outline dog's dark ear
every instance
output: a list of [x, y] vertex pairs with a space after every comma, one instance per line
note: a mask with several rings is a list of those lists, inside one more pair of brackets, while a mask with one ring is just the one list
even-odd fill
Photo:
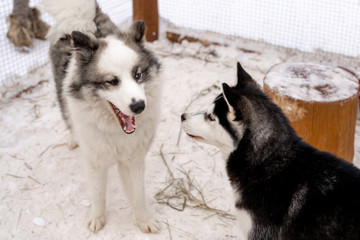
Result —
[[245, 71], [239, 62], [237, 62], [237, 83], [236, 87], [239, 88], [241, 88], [250, 83], [254, 81], [250, 75]]
[[[228, 105], [229, 109], [230, 112], [234, 114], [235, 118], [240, 115], [242, 120], [246, 123], [248, 123], [251, 119], [252, 109], [253, 109], [252, 105], [250, 101], [247, 97], [240, 94], [237, 90], [230, 87], [225, 83], [223, 83], [223, 92], [224, 98]], [[241, 114], [240, 112], [236, 112], [236, 110], [239, 110], [240, 108]]]
[[227, 103], [230, 110], [232, 113], [234, 110], [235, 105], [236, 107], [236, 100], [237, 96], [235, 95], [238, 95], [236, 90], [232, 89], [228, 84], [224, 83], [222, 84], [223, 90], [223, 92], [224, 98], [226, 102]]
[[131, 39], [137, 43], [142, 43], [144, 37], [145, 29], [145, 22], [142, 20], [138, 20], [133, 23], [126, 32], [126, 33], [130, 38]]
[[79, 52], [82, 57], [83, 60], [88, 60], [98, 48], [98, 43], [95, 37], [89, 37], [89, 36], [78, 31], [73, 31], [71, 35], [72, 41], [72, 45], [75, 49], [78, 53]]

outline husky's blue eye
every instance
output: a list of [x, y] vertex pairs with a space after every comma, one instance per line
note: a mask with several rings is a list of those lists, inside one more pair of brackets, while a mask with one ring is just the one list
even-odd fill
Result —
[[207, 117], [210, 121], [215, 121], [216, 120], [214, 116], [212, 114], [208, 114]]
[[142, 75], [142, 73], [136, 73], [134, 77], [136, 80], [140, 79]]
[[114, 86], [118, 85], [119, 81], [117, 77], [115, 77], [110, 81], [106, 81], [109, 83]]

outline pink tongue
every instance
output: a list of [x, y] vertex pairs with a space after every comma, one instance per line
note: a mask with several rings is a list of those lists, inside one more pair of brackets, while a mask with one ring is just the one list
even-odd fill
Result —
[[134, 132], [136, 127], [135, 122], [135, 118], [130, 116], [126, 115], [120, 111], [117, 107], [110, 102], [109, 103], [111, 107], [112, 107], [113, 111], [117, 118], [123, 130], [128, 134], [130, 134]]
[[135, 122], [134, 117], [132, 117], [125, 115], [124, 117], [123, 115], [124, 124], [125, 122], [126, 131], [129, 132], [134, 131], [135, 127], [134, 124]]

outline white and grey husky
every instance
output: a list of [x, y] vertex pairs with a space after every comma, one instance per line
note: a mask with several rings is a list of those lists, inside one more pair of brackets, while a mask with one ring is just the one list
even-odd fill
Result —
[[248, 73], [238, 63], [238, 82], [234, 88], [223, 83], [223, 92], [214, 102], [208, 110], [195, 114], [184, 113], [181, 117], [183, 130], [191, 137], [197, 140], [214, 145], [221, 149], [226, 161], [226, 169], [236, 197], [236, 207], [244, 239], [259, 240], [360, 240], [360, 170], [352, 165], [328, 153], [320, 151], [302, 141], [297, 135], [282, 112], [264, 93]]
[[[52, 15], [56, 22], [51, 28], [47, 37], [51, 41], [50, 54], [56, 86], [58, 98], [63, 116], [76, 141], [79, 145], [87, 175], [91, 196], [91, 212], [88, 224], [90, 230], [96, 232], [103, 228], [105, 221], [105, 209], [107, 169], [111, 166], [116, 164], [127, 195], [131, 203], [138, 225], [142, 231], [154, 233], [159, 231], [159, 225], [147, 210], [144, 191], [144, 160], [155, 133], [159, 120], [159, 101], [161, 92], [160, 65], [158, 59], [145, 47], [144, 38], [145, 25], [143, 21], [134, 22], [128, 29], [121, 32], [99, 8], [95, 0], [44, 0], [44, 9]], [[75, 141], [70, 146], [75, 147]]]

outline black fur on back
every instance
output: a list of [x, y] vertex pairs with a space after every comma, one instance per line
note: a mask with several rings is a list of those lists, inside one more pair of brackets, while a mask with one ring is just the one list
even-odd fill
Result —
[[[227, 172], [232, 185], [239, 195], [236, 207], [248, 211], [253, 219], [253, 227], [248, 238], [252, 240], [266, 239], [277, 240], [313, 240], [317, 239], [350, 240], [360, 239], [360, 170], [351, 164], [329, 153], [320, 151], [302, 141], [291, 127], [287, 119], [278, 106], [272, 102], [249, 76], [238, 73], [238, 85], [232, 88], [224, 89], [224, 93], [236, 112], [237, 121], [241, 121], [247, 126], [243, 136], [239, 141], [235, 151], [230, 154], [227, 161]], [[240, 72], [244, 71], [239, 64]], [[219, 100], [225, 102], [223, 98]]]

